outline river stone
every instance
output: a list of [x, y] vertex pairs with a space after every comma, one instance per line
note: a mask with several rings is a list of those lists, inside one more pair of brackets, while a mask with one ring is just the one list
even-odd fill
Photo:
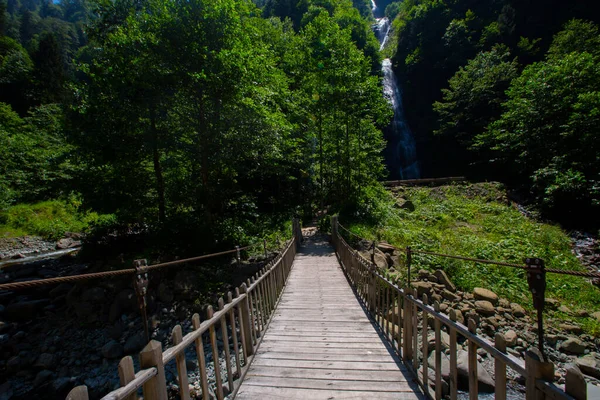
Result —
[[[436, 375], [434, 369], [430, 368], [428, 368], [428, 383], [429, 387], [433, 390], [435, 390], [436, 382]], [[449, 394], [449, 385], [447, 381], [443, 379], [441, 381], [442, 392], [442, 396], [448, 396]]]
[[124, 350], [125, 354], [131, 354], [136, 353], [142, 349], [146, 344], [146, 341], [144, 335], [140, 333], [135, 335], [128, 338], [124, 346]]
[[517, 344], [517, 340], [518, 338], [517, 334], [514, 330], [510, 329], [504, 333], [504, 339], [505, 337], [506, 345], [509, 347], [513, 347]]
[[586, 355], [575, 360], [575, 363], [580, 369], [584, 374], [600, 379], [600, 362], [598, 362], [594, 356], [590, 355]]
[[585, 349], [585, 345], [580, 339], [576, 338], [569, 338], [563, 342], [559, 345], [558, 350], [564, 353], [571, 354], [579, 355], [584, 353]]
[[437, 278], [438, 282], [444, 285], [447, 290], [451, 292], [456, 292], [456, 287], [451, 281], [447, 275], [444, 270], [437, 269], [434, 273], [434, 274]]
[[42, 353], [38, 358], [34, 365], [36, 368], [48, 370], [53, 369], [54, 365], [54, 358], [52, 354], [46, 353]]
[[60, 239], [56, 244], [56, 249], [58, 249], [60, 250], [69, 248], [73, 243], [73, 240], [69, 238], [62, 238], [64, 239]]
[[572, 324], [568, 324], [564, 323], [566, 324], [559, 324], [559, 328], [567, 333], [580, 334], [584, 331], [583, 330], [580, 326]]
[[[441, 374], [443, 379], [445, 380], [449, 380], [450, 376], [450, 361], [448, 356], [443, 352], [441, 352]], [[435, 366], [435, 352], [431, 352], [428, 358], [428, 365], [432, 368], [436, 367]]]
[[442, 291], [442, 297], [447, 300], [452, 302], [456, 302], [460, 300], [460, 296], [446, 289]]
[[37, 387], [40, 386], [45, 383], [52, 378], [53, 374], [53, 372], [48, 370], [42, 370], [37, 374], [33, 383], [33, 386]]
[[117, 342], [113, 340], [104, 345], [102, 348], [102, 354], [105, 358], [110, 359], [115, 359], [121, 357], [123, 354], [123, 347]]
[[430, 295], [433, 287], [432, 283], [426, 282], [412, 282], [411, 285], [412, 286], [417, 290], [417, 296], [420, 300], [424, 294]]
[[[469, 375], [468, 362], [468, 352], [463, 350], [459, 352], [457, 359], [457, 369], [459, 380], [459, 389], [464, 388], [462, 389], [468, 390], [468, 379]], [[495, 384], [493, 379], [484, 367], [477, 361], [478, 383], [479, 392], [493, 393], [495, 389]]]
[[498, 296], [493, 292], [487, 289], [483, 288], [475, 288], [473, 292], [473, 294], [476, 300], [480, 300], [487, 301], [495, 305], [498, 303]]
[[511, 303], [510, 306], [511, 311], [514, 316], [517, 317], [521, 317], [525, 316], [526, 313], [524, 308], [520, 305], [516, 303]]
[[496, 312], [495, 311], [493, 304], [489, 301], [483, 300], [479, 300], [475, 302], [475, 308], [477, 313], [485, 315], [492, 315]]

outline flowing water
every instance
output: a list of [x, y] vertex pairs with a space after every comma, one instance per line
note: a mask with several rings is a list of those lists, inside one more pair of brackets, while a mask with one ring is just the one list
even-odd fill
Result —
[[[392, 67], [392, 63], [390, 59], [384, 59], [382, 65], [382, 71], [384, 76], [383, 85], [385, 97], [392, 106], [394, 111], [394, 117], [392, 121], [385, 131], [385, 137], [387, 141], [387, 145], [385, 151], [385, 157], [390, 173], [390, 179], [420, 179], [420, 168], [417, 156], [415, 139], [406, 119], [402, 101], [402, 92], [397, 78]], [[383, 50], [389, 36], [391, 24], [387, 17], [376, 18], [377, 23], [373, 27], [374, 32], [380, 43], [380, 50]], [[380, 12], [374, 0], [371, 0], [373, 16], [378, 17]]]

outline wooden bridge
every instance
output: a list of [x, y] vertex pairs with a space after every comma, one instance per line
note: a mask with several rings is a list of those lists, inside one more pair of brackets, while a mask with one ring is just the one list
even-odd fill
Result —
[[[102, 398], [135, 400], [141, 391], [145, 400], [154, 400], [178, 397], [184, 400], [196, 398], [221, 400], [225, 398], [252, 399], [361, 399], [381, 398], [400, 399], [443, 398], [456, 399], [458, 394], [457, 345], [460, 339], [468, 350], [468, 390], [470, 399], [478, 399], [477, 349], [484, 349], [495, 361], [495, 399], [506, 400], [506, 368], [510, 368], [525, 378], [526, 399], [585, 399], [585, 382], [579, 372], [568, 370], [565, 389], [553, 385], [554, 365], [544, 361], [534, 352], [528, 353], [525, 363], [508, 354], [501, 333], [494, 344], [477, 335], [474, 321], [470, 319], [468, 327], [456, 322], [454, 316], [441, 313], [438, 304], [429, 305], [426, 296], [420, 301], [411, 288], [399, 288], [379, 274], [375, 266], [352, 249], [338, 232], [337, 218], [332, 218], [332, 245], [317, 236], [303, 240], [299, 224], [295, 220], [292, 237], [281, 254], [227, 298], [219, 300], [219, 310], [208, 307], [206, 320], [201, 323], [198, 313], [193, 316], [193, 330], [184, 336], [180, 325], [173, 328], [173, 346], [163, 351], [160, 341], [152, 341], [140, 352], [140, 369], [136, 374], [132, 357], [124, 357], [119, 364], [120, 388]], [[195, 347], [200, 380], [198, 389], [189, 383], [185, 349]], [[449, 346], [449, 389], [445, 395], [442, 389], [442, 346]], [[165, 365], [171, 361], [177, 364], [178, 390], [167, 389]], [[87, 387], [80, 386], [73, 389], [66, 399], [88, 400]], [[434, 365], [428, 365], [429, 331], [434, 333]], [[441, 332], [448, 331], [449, 343], [442, 343]], [[205, 344], [210, 348], [212, 362], [206, 354]], [[213, 373], [209, 373], [208, 362], [213, 364]]]

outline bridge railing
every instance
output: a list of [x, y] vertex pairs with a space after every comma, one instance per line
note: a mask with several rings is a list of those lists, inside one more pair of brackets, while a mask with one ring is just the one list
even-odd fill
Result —
[[[432, 398], [441, 399], [443, 395], [442, 370], [443, 347], [449, 350], [449, 386], [447, 390], [450, 399], [456, 400], [458, 392], [458, 355], [459, 336], [464, 338], [463, 346], [467, 349], [469, 399], [478, 399], [478, 372], [477, 351], [480, 347], [495, 360], [495, 400], [505, 400], [507, 395], [507, 367], [525, 378], [526, 399], [584, 399], [586, 384], [578, 369], [568, 369], [565, 390], [553, 385], [554, 365], [544, 360], [537, 348], [526, 352], [525, 363], [508, 353], [504, 336], [500, 333], [496, 334], [494, 343], [478, 335], [476, 321], [470, 317], [466, 326], [457, 321], [455, 310], [450, 310], [448, 315], [441, 312], [439, 302], [430, 302], [426, 294], [419, 300], [413, 288], [397, 286], [378, 273], [376, 266], [351, 247], [339, 233], [337, 217], [332, 217], [332, 241], [348, 278], [358, 295], [392, 348], [414, 375], [425, 394]], [[433, 365], [429, 365], [431, 349], [434, 353]], [[433, 332], [433, 344], [430, 340], [430, 332]], [[430, 390], [430, 379], [434, 384]], [[441, 336], [445, 329], [448, 334]], [[429, 367], [434, 371], [430, 376]]]
[[[140, 353], [140, 370], [135, 372], [132, 356], [125, 357], [119, 362], [118, 371], [121, 387], [104, 396], [102, 400], [135, 400], [141, 388], [144, 400], [167, 400], [168, 394], [165, 367], [169, 362], [174, 361], [176, 365], [178, 384], [178, 397], [184, 400], [199, 397], [200, 393], [194, 393], [189, 386], [186, 355], [186, 349], [194, 347], [199, 374], [201, 397], [205, 400], [215, 397], [220, 400], [231, 394], [235, 395], [250, 364], [256, 349], [269, 323], [290, 272], [302, 235], [298, 219], [293, 222], [293, 238], [288, 241], [283, 251], [254, 276], [235, 290], [235, 296], [229, 291], [226, 301], [222, 298], [218, 300], [218, 310], [214, 310], [212, 306], [207, 307], [207, 319], [201, 322], [199, 314], [194, 314], [192, 318], [193, 330], [184, 336], [180, 325], [175, 326], [172, 331], [173, 346], [163, 351], [161, 343], [152, 339]], [[86, 386], [78, 386], [69, 393], [67, 400], [88, 400], [88, 391]], [[210, 358], [205, 352], [204, 346], [205, 342], [210, 344]], [[213, 364], [212, 373], [209, 375], [209, 363]], [[221, 360], [220, 354], [224, 354], [224, 364]]]

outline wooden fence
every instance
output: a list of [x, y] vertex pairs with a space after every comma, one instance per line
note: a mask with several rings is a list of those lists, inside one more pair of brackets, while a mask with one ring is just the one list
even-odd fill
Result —
[[[458, 322], [454, 310], [450, 310], [449, 315], [440, 312], [439, 302], [430, 303], [426, 295], [420, 300], [412, 288], [400, 288], [378, 273], [375, 265], [360, 255], [358, 251], [352, 249], [339, 233], [337, 217], [332, 217], [332, 241], [348, 278], [362, 301], [393, 349], [401, 358], [406, 366], [411, 370], [425, 394], [431, 398], [442, 399], [442, 347], [449, 349], [449, 398], [455, 400], [458, 392], [457, 347], [461, 335], [465, 340], [463, 345], [468, 350], [468, 378], [469, 398], [473, 400], [478, 399], [478, 377], [477, 348], [485, 350], [495, 360], [495, 400], [505, 400], [507, 395], [507, 366], [526, 379], [526, 400], [541, 399], [569, 399], [582, 400], [586, 398], [586, 384], [582, 374], [577, 368], [568, 368], [565, 391], [551, 383], [554, 378], [554, 364], [544, 361], [536, 348], [527, 352], [525, 363], [506, 352], [505, 338], [500, 332], [495, 335], [495, 344], [476, 334], [476, 321], [469, 319], [468, 327]], [[434, 365], [429, 366], [429, 332], [434, 332]], [[442, 339], [443, 330], [447, 331], [448, 338], [445, 344]], [[430, 389], [429, 379], [433, 379], [434, 389]], [[430, 378], [429, 367], [433, 369], [434, 373]]]
[[[102, 400], [136, 400], [139, 389], [142, 389], [144, 400], [164, 400], [168, 399], [165, 365], [175, 359], [180, 399], [185, 400], [191, 399], [189, 385], [185, 349], [194, 346], [199, 372], [201, 392], [204, 400], [212, 399], [211, 390], [218, 400], [222, 400], [228, 394], [235, 395], [251, 362], [256, 349], [269, 322], [289, 275], [294, 258], [302, 237], [299, 221], [293, 220], [293, 238], [289, 240], [282, 253], [269, 263], [251, 279], [235, 290], [235, 298], [230, 291], [225, 302], [224, 298], [218, 301], [218, 310], [208, 307], [206, 320], [201, 323], [199, 314], [194, 314], [192, 318], [193, 330], [184, 336], [180, 325], [175, 326], [172, 331], [173, 346], [163, 352], [161, 342], [151, 340], [140, 353], [140, 369], [136, 374], [131, 356], [124, 357], [119, 363], [118, 370], [121, 387], [105, 395]], [[86, 386], [77, 386], [68, 395], [67, 400], [88, 400], [88, 391]], [[207, 368], [207, 359], [204, 349], [205, 341], [210, 344], [214, 374], [214, 378], [209, 379]], [[225, 357], [224, 375], [221, 369], [221, 353]], [[217, 334], [219, 330], [222, 344], [219, 345]]]

